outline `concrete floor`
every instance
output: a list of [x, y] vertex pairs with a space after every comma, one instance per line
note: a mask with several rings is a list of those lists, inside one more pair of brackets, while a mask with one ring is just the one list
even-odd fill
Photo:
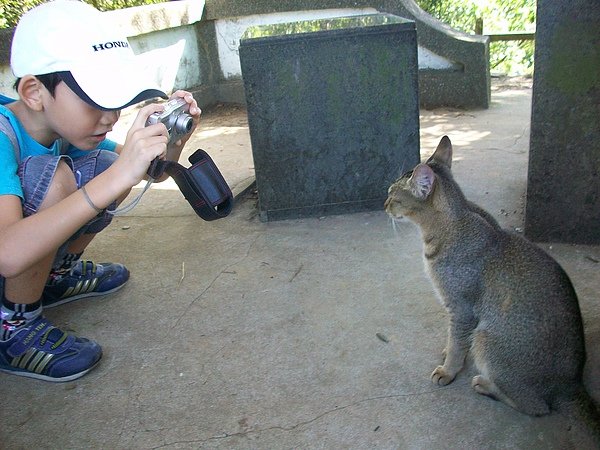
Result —
[[[399, 224], [394, 231], [384, 211], [266, 223], [259, 222], [252, 188], [239, 198], [230, 218], [208, 223], [197, 218], [171, 182], [154, 186], [131, 213], [115, 219], [113, 225], [93, 242], [86, 256], [95, 260], [124, 262], [133, 273], [129, 284], [115, 295], [58, 307], [46, 313], [58, 325], [101, 342], [105, 357], [94, 371], [73, 383], [53, 384], [0, 374], [0, 447], [5, 449], [70, 448], [140, 449], [290, 449], [294, 448], [463, 449], [568, 449], [572, 438], [562, 417], [531, 418], [475, 393], [469, 386], [473, 371], [468, 367], [453, 384], [439, 389], [430, 382], [430, 373], [440, 361], [446, 333], [446, 313], [438, 303], [423, 269], [418, 232], [411, 224]], [[443, 134], [449, 134], [455, 146], [454, 172], [468, 197], [491, 212], [506, 227], [523, 228], [531, 90], [528, 82], [499, 86], [495, 83], [489, 111], [434, 110], [421, 113], [422, 156], [429, 155]], [[568, 271], [579, 293], [588, 343], [587, 386], [592, 394], [600, 399], [600, 247], [542, 244]], [[253, 179], [252, 159], [244, 110], [225, 107], [208, 112], [188, 149], [202, 147], [211, 153], [235, 191], [242, 192]]]

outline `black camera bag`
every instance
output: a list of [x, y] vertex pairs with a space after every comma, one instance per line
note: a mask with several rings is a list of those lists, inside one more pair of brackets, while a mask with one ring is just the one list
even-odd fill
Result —
[[152, 162], [147, 174], [152, 178], [157, 179], [165, 172], [173, 178], [184, 196], [199, 217], [205, 220], [210, 221], [225, 217], [231, 212], [233, 205], [233, 195], [227, 183], [211, 158], [204, 150], [199, 149], [188, 158], [192, 166], [186, 168], [174, 161], [165, 161], [157, 159]]

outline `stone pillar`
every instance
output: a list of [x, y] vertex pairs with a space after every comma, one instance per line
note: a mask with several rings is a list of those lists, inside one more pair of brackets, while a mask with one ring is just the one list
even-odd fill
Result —
[[596, 0], [574, 0], [569, 2], [554, 0], [538, 0], [534, 75], [525, 231], [526, 236], [535, 241], [600, 244], [600, 2]]
[[247, 102], [249, 126], [255, 169], [260, 218], [264, 221], [354, 212], [371, 209], [382, 209], [389, 185], [405, 170], [409, 170], [419, 162], [419, 131], [417, 41], [414, 22], [387, 13], [360, 16], [315, 20], [249, 28], [241, 40], [239, 51]]

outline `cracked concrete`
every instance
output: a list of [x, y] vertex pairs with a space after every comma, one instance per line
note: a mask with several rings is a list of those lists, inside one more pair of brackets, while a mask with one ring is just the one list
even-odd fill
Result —
[[[556, 449], [571, 448], [574, 439], [561, 416], [530, 418], [474, 392], [469, 385], [474, 372], [469, 366], [447, 387], [433, 386], [429, 375], [440, 361], [446, 333], [446, 317], [423, 270], [419, 236], [413, 225], [401, 223], [394, 228], [383, 211], [268, 223], [258, 221], [255, 194], [247, 188], [254, 173], [244, 109], [223, 107], [208, 111], [188, 150], [202, 147], [212, 155], [239, 196], [230, 218], [207, 223], [195, 216], [172, 182], [152, 186], [132, 212], [116, 218], [112, 226], [95, 240], [85, 256], [96, 260], [125, 262], [133, 274], [129, 284], [115, 295], [49, 309], [47, 315], [61, 327], [99, 341], [105, 350], [101, 364], [82, 379], [66, 384], [52, 384], [0, 374], [1, 418], [0, 447], [10, 449], [48, 448], [165, 449], [395, 448]], [[491, 212], [505, 227], [522, 228], [526, 181], [530, 102], [529, 82], [494, 84], [491, 109], [483, 111], [436, 110], [421, 113], [422, 157], [429, 155], [442, 134], [449, 134], [455, 146], [454, 171], [467, 196]], [[600, 294], [600, 247], [542, 244], [568, 271], [579, 294], [588, 343], [587, 388], [600, 399]], [[115, 135], [121, 134], [134, 111], [128, 111]]]

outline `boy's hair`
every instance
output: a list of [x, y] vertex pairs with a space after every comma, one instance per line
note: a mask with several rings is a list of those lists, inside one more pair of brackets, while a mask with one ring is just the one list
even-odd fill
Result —
[[[53, 97], [54, 97], [56, 87], [62, 80], [58, 73], [48, 73], [50, 74], [37, 75], [36, 78], [43, 84]], [[17, 91], [21, 80], [19, 77], [14, 84], [14, 90]]]

